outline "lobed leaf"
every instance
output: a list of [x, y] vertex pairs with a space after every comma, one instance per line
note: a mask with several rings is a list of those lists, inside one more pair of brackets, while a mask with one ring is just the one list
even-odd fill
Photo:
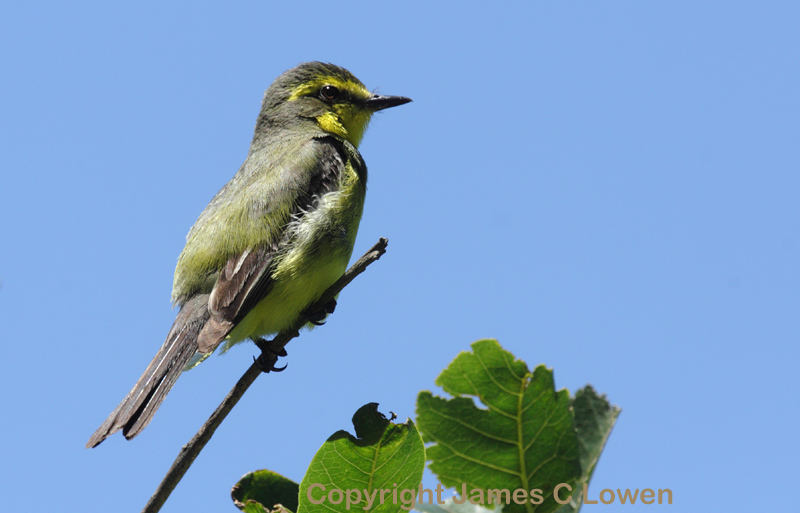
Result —
[[[492, 507], [494, 501], [488, 496], [491, 490], [509, 490], [509, 495], [502, 496], [505, 513], [549, 513], [561, 507], [552, 496], [555, 486], [564, 482], [574, 489], [581, 481], [583, 452], [573, 413], [572, 403], [567, 390], [555, 391], [552, 371], [540, 365], [531, 373], [524, 362], [516, 359], [494, 340], [482, 340], [472, 344], [472, 352], [461, 352], [435, 382], [454, 397], [446, 400], [424, 391], [419, 394], [417, 404], [417, 420], [425, 442], [434, 442], [427, 450], [430, 468], [445, 486], [452, 487], [487, 508]], [[523, 505], [506, 498], [518, 488], [530, 492]], [[541, 501], [537, 504], [530, 490], [539, 490]], [[478, 399], [486, 408], [477, 407], [472, 398]]]
[[281, 505], [286, 509], [292, 512], [297, 511], [298, 501], [299, 485], [293, 481], [279, 474], [269, 470], [258, 470], [247, 474], [232, 488], [231, 495], [236, 506], [247, 513], [258, 512], [258, 507], [252, 504], [257, 504], [267, 511], [275, 509], [277, 505]]
[[[353, 509], [363, 510], [368, 504], [370, 496], [373, 500], [368, 511], [380, 513], [395, 513], [401, 510], [404, 504], [400, 493], [393, 495], [394, 490], [410, 489], [416, 491], [421, 481], [425, 460], [425, 452], [422, 440], [413, 422], [409, 420], [402, 424], [394, 424], [377, 411], [377, 403], [370, 403], [359, 409], [352, 419], [358, 438], [344, 431], [337, 432], [325, 442], [314, 457], [300, 485], [298, 513], [328, 513]], [[383, 504], [379, 503], [381, 490], [385, 490]], [[308, 496], [310, 489], [313, 501], [325, 500], [320, 504], [315, 504]], [[341, 496], [335, 493], [329, 498], [332, 489], [342, 491]], [[341, 497], [341, 502], [336, 505], [330, 499], [337, 500]], [[414, 504], [408, 504], [406, 509], [410, 509]]]

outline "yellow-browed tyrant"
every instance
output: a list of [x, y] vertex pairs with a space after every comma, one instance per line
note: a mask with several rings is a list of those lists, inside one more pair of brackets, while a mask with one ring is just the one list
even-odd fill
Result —
[[224, 342], [225, 348], [247, 339], [256, 340], [290, 326], [304, 314], [312, 322], [325, 316], [325, 312], [305, 312], [306, 308], [344, 273], [352, 252], [365, 200], [367, 169], [357, 147], [374, 112], [412, 101], [404, 97], [372, 94], [356, 77], [342, 67], [312, 61], [283, 73], [266, 91], [247, 158], [235, 176], [212, 199], [189, 232], [175, 271], [172, 299], [181, 308], [162, 347], [128, 395], [90, 438], [86, 447], [94, 447], [120, 429], [128, 440], [138, 434], [148, 423], [187, 364], [202, 359]]

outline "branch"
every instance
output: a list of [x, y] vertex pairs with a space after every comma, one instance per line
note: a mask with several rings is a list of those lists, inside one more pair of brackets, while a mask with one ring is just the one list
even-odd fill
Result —
[[[189, 442], [182, 447], [174, 462], [141, 513], [157, 513], [216, 430], [228, 414], [250, 386], [262, 372], [259, 366], [254, 362], [244, 374], [205, 423]], [[388, 240], [381, 237], [378, 242], [368, 251], [307, 310], [311, 311], [320, 310], [357, 276], [363, 272], [371, 263], [379, 259], [386, 251]], [[294, 338], [299, 335], [299, 330], [306, 324], [305, 320], [299, 319], [292, 327], [280, 332], [268, 343], [270, 351], [262, 353], [261, 358], [265, 358], [266, 362], [274, 364], [277, 360], [277, 354]]]

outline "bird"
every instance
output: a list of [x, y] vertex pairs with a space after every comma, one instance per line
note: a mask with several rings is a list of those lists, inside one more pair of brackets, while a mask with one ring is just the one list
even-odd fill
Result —
[[329, 304], [322, 313], [306, 311], [345, 271], [353, 250], [366, 196], [367, 168], [358, 148], [373, 113], [410, 102], [411, 98], [372, 93], [350, 71], [330, 63], [305, 62], [279, 75], [264, 94], [247, 157], [232, 179], [213, 197], [190, 230], [176, 266], [172, 292], [172, 303], [180, 308], [165, 341], [134, 387], [89, 439], [86, 448], [95, 447], [120, 429], [127, 440], [136, 437], [148, 424], [183, 370], [196, 365], [222, 345], [224, 351], [247, 339], [258, 342], [302, 320], [318, 325], [333, 308]]

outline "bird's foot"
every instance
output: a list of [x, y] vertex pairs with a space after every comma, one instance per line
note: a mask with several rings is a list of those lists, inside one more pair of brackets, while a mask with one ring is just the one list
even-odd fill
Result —
[[254, 362], [259, 369], [264, 373], [275, 372], [281, 372], [287, 368], [288, 364], [279, 368], [275, 366], [279, 357], [284, 357], [288, 354], [285, 348], [281, 348], [277, 351], [271, 347], [270, 342], [262, 338], [258, 338], [253, 340], [256, 345], [261, 349], [261, 355], [254, 357]]
[[326, 323], [325, 318], [334, 312], [337, 304], [336, 299], [331, 299], [322, 309], [313, 311], [306, 311], [302, 313], [302, 316], [310, 323], [316, 326], [320, 326]]

